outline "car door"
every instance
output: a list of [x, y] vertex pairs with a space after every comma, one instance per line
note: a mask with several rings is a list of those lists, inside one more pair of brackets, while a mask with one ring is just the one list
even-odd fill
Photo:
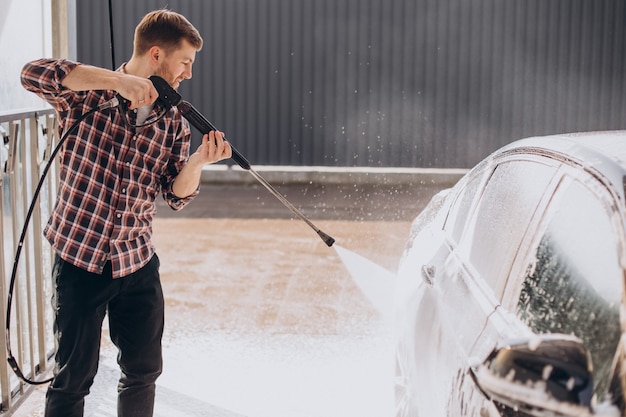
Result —
[[[445, 271], [447, 280], [443, 298], [449, 309], [458, 316], [452, 321], [454, 332], [468, 352], [487, 322], [487, 317], [498, 307], [508, 277], [524, 237], [533, 221], [536, 210], [553, 181], [557, 166], [553, 163], [532, 157], [521, 159], [518, 155], [500, 159], [492, 172], [489, 180], [474, 205], [471, 215], [465, 220], [459, 241], [448, 260]], [[457, 224], [450, 222], [445, 228], [458, 228]]]
[[452, 224], [452, 218], [459, 225], [458, 230], [462, 232], [462, 226], [491, 171], [483, 165], [471, 171], [451, 189], [442, 191], [434, 197], [426, 208], [413, 223], [410, 239], [400, 264], [395, 304], [397, 309], [396, 326], [396, 372], [395, 391], [397, 416], [425, 416], [446, 415], [451, 380], [449, 376], [464, 363], [462, 351], [457, 350], [454, 336], [445, 324], [447, 315], [440, 300], [440, 291], [445, 282], [443, 275], [445, 261], [455, 246], [458, 236], [451, 230], [444, 230], [444, 223]]

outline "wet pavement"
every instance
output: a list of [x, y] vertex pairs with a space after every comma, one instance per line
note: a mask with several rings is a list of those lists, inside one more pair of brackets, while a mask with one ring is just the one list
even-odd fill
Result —
[[[200, 196], [182, 211], [174, 213], [160, 203], [154, 227], [154, 242], [161, 261], [161, 272], [166, 301], [166, 332], [164, 338], [165, 371], [158, 382], [155, 416], [258, 417], [380, 417], [392, 415], [392, 387], [393, 357], [390, 343], [392, 330], [389, 321], [378, 313], [360, 291], [333, 248], [327, 247], [314, 231], [259, 185], [204, 184]], [[395, 270], [409, 232], [410, 222], [438, 189], [434, 187], [362, 185], [273, 185], [322, 230], [336, 239], [336, 245], [358, 254], [391, 271]], [[100, 369], [92, 390], [86, 401], [86, 417], [116, 416], [115, 398], [118, 375], [114, 349], [108, 340], [105, 327]], [[36, 389], [13, 416], [19, 417], [42, 416], [45, 386]]]

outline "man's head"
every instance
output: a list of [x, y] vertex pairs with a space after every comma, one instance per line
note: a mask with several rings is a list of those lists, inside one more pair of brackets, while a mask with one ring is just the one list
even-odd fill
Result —
[[203, 40], [196, 28], [183, 16], [175, 12], [168, 10], [162, 9], [151, 12], [144, 16], [135, 29], [134, 42], [134, 55], [139, 56], [146, 54], [152, 46], [157, 46], [168, 53], [180, 46], [184, 39], [198, 51], [202, 48]]
[[148, 13], [136, 27], [135, 34], [133, 56], [126, 69], [131, 68], [135, 75], [158, 75], [165, 79], [173, 88], [177, 88], [182, 80], [192, 78], [192, 66], [195, 59], [196, 52], [200, 50], [203, 44], [203, 40], [198, 31], [185, 17], [175, 12], [163, 9]]

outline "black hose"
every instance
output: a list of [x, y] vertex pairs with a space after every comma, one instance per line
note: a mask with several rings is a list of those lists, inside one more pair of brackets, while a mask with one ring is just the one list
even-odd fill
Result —
[[113, 13], [112, 0], [108, 0], [109, 18], [110, 41], [111, 58], [112, 62], [112, 70], [116, 69], [115, 49], [114, 38]]

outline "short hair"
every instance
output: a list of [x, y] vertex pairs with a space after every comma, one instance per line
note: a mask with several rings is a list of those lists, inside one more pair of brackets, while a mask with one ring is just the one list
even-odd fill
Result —
[[181, 14], [165, 9], [160, 9], [149, 13], [145, 15], [135, 29], [134, 40], [134, 54], [141, 56], [147, 52], [152, 46], [158, 46], [169, 52], [179, 46], [183, 40], [186, 40], [199, 51], [202, 48], [203, 40], [197, 29]]

